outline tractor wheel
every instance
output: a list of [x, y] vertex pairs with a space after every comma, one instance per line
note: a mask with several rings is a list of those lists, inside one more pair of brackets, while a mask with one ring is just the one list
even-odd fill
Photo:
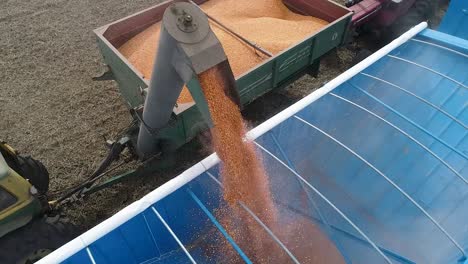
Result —
[[19, 171], [17, 171], [20, 175], [26, 179], [37, 189], [40, 194], [46, 194], [49, 188], [49, 174], [46, 168], [40, 161], [36, 160], [29, 156], [17, 155], [18, 161], [18, 166]]
[[436, 11], [438, 7], [438, 0], [416, 0], [406, 14], [402, 16], [389, 27], [386, 35], [389, 41], [393, 40], [416, 25], [422, 22], [427, 21], [430, 27], [432, 26], [432, 22], [435, 16]]
[[10, 233], [1, 238], [0, 239], [0, 263], [25, 264], [34, 263], [61, 246], [76, 237], [79, 233], [76, 227], [64, 219], [57, 216], [55, 217], [42, 217], [44, 218], [34, 220], [25, 226]]

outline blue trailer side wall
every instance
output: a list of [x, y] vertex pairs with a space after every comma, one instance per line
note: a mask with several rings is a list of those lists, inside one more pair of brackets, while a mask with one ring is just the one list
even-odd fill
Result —
[[449, 7], [440, 25], [438, 30], [445, 33], [452, 35], [457, 36], [464, 39], [468, 39], [468, 1], [464, 0], [451, 0]]

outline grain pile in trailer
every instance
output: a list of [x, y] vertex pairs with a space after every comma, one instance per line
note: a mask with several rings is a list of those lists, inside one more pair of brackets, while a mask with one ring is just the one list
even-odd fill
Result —
[[[244, 0], [210, 0], [200, 6], [208, 14], [235, 32], [275, 55], [281, 52], [327, 25], [327, 21], [310, 16], [304, 16], [293, 12], [286, 7], [281, 0], [258, 0], [254, 1]], [[156, 54], [161, 25], [159, 21], [125, 43], [119, 50], [137, 69], [143, 73], [145, 79], [149, 79], [152, 73], [153, 65]], [[236, 77], [237, 77], [269, 58], [254, 49], [211, 20], [210, 25], [222, 44]], [[184, 89], [179, 99], [179, 103], [191, 102], [192, 99], [187, 89]]]

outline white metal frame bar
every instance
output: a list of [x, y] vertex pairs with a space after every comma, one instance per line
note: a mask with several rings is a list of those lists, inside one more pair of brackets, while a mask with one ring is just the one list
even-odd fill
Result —
[[433, 134], [432, 132], [422, 126], [401, 113], [396, 109], [387, 104], [368, 91], [351, 82], [348, 82], [349, 85], [360, 91], [378, 103], [383, 106], [390, 111], [394, 113], [414, 126], [426, 134], [442, 144], [448, 148], [462, 157], [468, 160], [468, 155], [463, 152], [459, 150], [455, 147], [451, 145], [447, 142], [438, 136]]
[[145, 214], [146, 213], [142, 213], [143, 218], [145, 222], [145, 224], [151, 236], [153, 244], [154, 244], [159, 254], [160, 256], [161, 254], [161, 252], [158, 245], [157, 246], [156, 240], [152, 231], [150, 227], [146, 217]]
[[[321, 222], [325, 225], [325, 228], [328, 232], [333, 243], [335, 243], [338, 249], [340, 250], [342, 249], [342, 245], [334, 235], [331, 226], [326, 218], [322, 213], [318, 206], [314, 200], [311, 194], [307, 189], [304, 183], [298, 179], [296, 179], [299, 184], [306, 194], [308, 199], [312, 205], [313, 209], [317, 212]], [[287, 155], [280, 143], [272, 131], [267, 134], [269, 134], [273, 141], [275, 145], [278, 149], [283, 157], [286, 161], [288, 166], [295, 170], [296, 169], [292, 161]], [[351, 262], [345, 252], [342, 252], [342, 256], [344, 257], [346, 263], [351, 263]]]
[[[290, 251], [281, 241], [261, 220], [254, 212], [241, 201], [238, 201], [239, 205], [249, 214], [250, 214], [253, 219], [260, 225], [265, 229], [265, 230], [275, 241], [288, 255], [294, 263], [299, 264], [301, 263], [297, 260], [297, 259]], [[213, 175], [208, 171], [206, 171], [207, 175], [219, 185], [222, 189], [224, 188], [221, 182]]]
[[442, 163], [450, 170], [455, 174], [466, 184], [468, 184], [468, 180], [464, 178], [461, 174], [452, 167], [440, 157], [432, 151], [426, 146], [424, 145], [406, 132], [396, 126], [382, 117], [361, 106], [354, 102], [350, 100], [340, 96], [333, 93], [330, 93], [330, 95], [341, 100], [346, 102], [368, 113], [387, 124], [401, 133], [410, 139], [415, 143], [421, 147]]
[[414, 38], [410, 40], [413, 41], [426, 44], [432, 46], [449, 51], [462, 56], [468, 58], [468, 54], [463, 53], [447, 47], [433, 43], [419, 39], [415, 38]]
[[361, 72], [360, 74], [364, 76], [368, 77], [383, 83], [388, 84], [388, 85], [398, 89], [414, 97], [428, 105], [429, 105], [445, 115], [462, 126], [466, 129], [468, 129], [468, 126], [459, 120], [454, 116], [444, 110], [440, 107], [421, 97], [412, 92], [401, 87], [388, 81], [382, 79], [367, 73]]
[[228, 242], [239, 255], [245, 263], [250, 264], [252, 264], [252, 262], [245, 253], [221, 224], [216, 218], [203, 203], [200, 199], [192, 190], [188, 189], [187, 188], [187, 193], [191, 196], [193, 200], [208, 218], [210, 221], [226, 239]]
[[270, 236], [274, 239], [276, 243], [280, 245], [282, 248], [288, 255], [294, 263], [299, 264], [301, 263], [297, 260], [297, 259], [289, 250], [279, 239], [272, 231], [272, 230], [265, 225], [258, 217], [258, 216], [253, 213], [250, 208], [248, 208], [243, 202], [239, 202], [240, 206], [250, 214], [252, 218], [261, 225]]
[[87, 248], [86, 246], [86, 251], [90, 260], [92, 263], [92, 264], [96, 264], [96, 262], [93, 255], [92, 254], [91, 249], [90, 251], [89, 245]]
[[453, 82], [466, 89], [468, 89], [468, 86], [444, 74], [434, 70], [430, 68], [412, 61], [407, 59], [402, 58], [394, 55], [387, 54], [388, 57], [408, 63], [416, 66], [427, 70], [440, 76]]
[[168, 231], [176, 241], [183, 251], [193, 264], [195, 264], [197, 263], [185, 247], [177, 236], [173, 231], [171, 228], [164, 219], [154, 207], [153, 205], [151, 208], [155, 214], [159, 219]]

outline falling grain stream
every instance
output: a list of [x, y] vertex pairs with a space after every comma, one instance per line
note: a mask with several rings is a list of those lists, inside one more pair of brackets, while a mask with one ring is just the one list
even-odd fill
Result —
[[[327, 237], [311, 220], [295, 214], [281, 215], [273, 200], [268, 177], [264, 167], [252, 143], [244, 140], [246, 128], [238, 106], [224, 93], [234, 87], [226, 87], [221, 70], [215, 67], [199, 75], [198, 78], [207, 101], [213, 122], [212, 134], [214, 148], [222, 162], [221, 173], [224, 190], [224, 199], [228, 208], [220, 208], [216, 215], [227, 231], [253, 263], [294, 263], [293, 259], [285, 251], [265, 230], [260, 224], [239, 205], [240, 201], [251, 210], [276, 236], [300, 263], [345, 263], [333, 244]], [[247, 39], [276, 55], [328, 24], [328, 22], [314, 17], [300, 15], [291, 11], [279, 0], [210, 0], [200, 5], [204, 11]], [[151, 75], [159, 37], [160, 23], [156, 23], [124, 44], [119, 50], [148, 80]], [[210, 22], [210, 26], [222, 44], [230, 63], [234, 76], [238, 77], [261, 63], [268, 58], [220, 27], [215, 23]], [[219, 255], [223, 255], [231, 263], [241, 262], [238, 255], [231, 250], [231, 246], [223, 238], [214, 240], [222, 242], [211, 249]], [[184, 103], [193, 101], [190, 94], [185, 87], [177, 103]], [[305, 196], [303, 192], [297, 195]]]
[[[224, 199], [228, 205], [227, 211], [221, 210], [218, 216], [228, 232], [247, 254], [254, 263], [294, 263], [292, 259], [280, 245], [270, 237], [268, 233], [249, 215], [239, 206], [239, 201], [244, 204], [278, 237], [297, 259], [300, 263], [343, 263], [341, 256], [334, 246], [320, 230], [310, 221], [302, 217], [294, 216], [286, 220], [280, 216], [273, 200], [268, 177], [252, 143], [244, 139], [246, 129], [239, 108], [224, 92], [230, 88], [224, 87], [223, 73], [218, 66], [198, 75], [202, 89], [207, 100], [214, 126], [212, 129], [213, 143], [215, 149], [222, 162], [221, 173], [224, 190]], [[240, 219], [241, 224], [235, 222], [235, 218]], [[225, 251], [221, 247], [220, 252]]]

